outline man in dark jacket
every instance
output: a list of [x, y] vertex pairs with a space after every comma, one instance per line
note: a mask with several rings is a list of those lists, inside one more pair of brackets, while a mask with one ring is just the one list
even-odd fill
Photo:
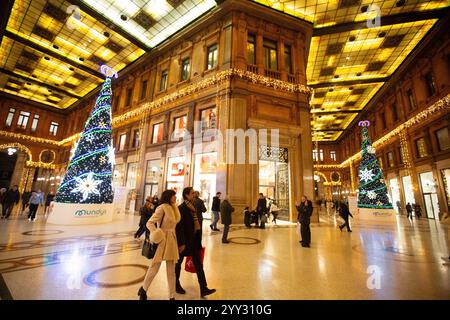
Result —
[[213, 197], [213, 200], [211, 209], [213, 216], [213, 221], [210, 227], [213, 231], [221, 231], [217, 228], [217, 224], [219, 220], [220, 204], [220, 202], [221, 192], [217, 192], [215, 197]]
[[301, 226], [301, 235], [302, 239], [300, 242], [302, 245], [302, 247], [310, 247], [311, 238], [310, 223], [310, 218], [312, 214], [313, 210], [312, 201], [308, 200], [306, 196], [303, 196], [302, 199], [301, 203], [298, 207], [297, 205], [298, 215], [298, 221], [300, 222]]
[[222, 241], [223, 244], [229, 243], [228, 239], [227, 238], [229, 230], [229, 228], [232, 222], [232, 218], [231, 216], [235, 209], [233, 208], [228, 200], [228, 196], [226, 196], [224, 200], [222, 202], [220, 206], [221, 219], [222, 223], [224, 226]]
[[20, 199], [20, 194], [18, 190], [18, 186], [14, 185], [12, 189], [8, 190], [6, 194], [4, 199], [3, 206], [2, 218], [8, 219], [10, 215], [15, 204], [18, 204]]
[[26, 211], [24, 210], [28, 207], [30, 198], [32, 193], [27, 191], [22, 194], [22, 213]]
[[135, 239], [139, 239], [142, 235], [143, 233], [147, 231], [147, 229], [146, 224], [153, 214], [155, 209], [153, 202], [153, 198], [149, 196], [146, 199], [145, 205], [141, 207], [140, 212], [140, 218], [139, 227], [134, 236]]
[[180, 212], [181, 218], [179, 222], [176, 226], [176, 233], [180, 257], [175, 267], [176, 279], [176, 292], [183, 295], [186, 291], [182, 287], [180, 283], [180, 277], [181, 267], [185, 256], [191, 256], [195, 267], [200, 288], [201, 297], [214, 293], [216, 290], [207, 288], [207, 283], [200, 256], [201, 246], [201, 232], [199, 220], [193, 203], [194, 197], [194, 191], [192, 187], [185, 187], [182, 193], [184, 202], [178, 207]]
[[202, 229], [203, 217], [203, 213], [207, 211], [203, 200], [199, 198], [200, 193], [197, 191], [195, 191], [194, 200], [193, 199], [193, 204], [196, 210], [197, 215], [199, 220], [201, 231]]
[[340, 202], [339, 207], [339, 214], [344, 220], [344, 224], [343, 224], [339, 226], [340, 232], [346, 225], [348, 233], [353, 231], [350, 229], [349, 220], [349, 216], [353, 218], [352, 214], [350, 212], [348, 207], [344, 202]]
[[258, 217], [261, 222], [260, 228], [264, 228], [264, 224], [261, 220], [262, 216], [267, 213], [267, 203], [266, 199], [262, 193], [259, 194], [259, 199], [258, 199], [256, 211], [257, 213], [256, 226], [258, 226]]
[[411, 204], [408, 202], [406, 206], [407, 216], [407, 218], [411, 218], [412, 220], [412, 212], [413, 210]]

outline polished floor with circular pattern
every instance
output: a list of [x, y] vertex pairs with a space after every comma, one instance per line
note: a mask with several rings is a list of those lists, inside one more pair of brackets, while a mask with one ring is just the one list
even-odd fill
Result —
[[[322, 215], [320, 224], [311, 226], [312, 238], [311, 248], [301, 248], [294, 224], [280, 222], [280, 226], [267, 225], [266, 229], [246, 228], [241, 225], [233, 225], [230, 230], [228, 244], [221, 244], [222, 232], [211, 232], [208, 227], [208, 221], [204, 221], [203, 242], [206, 249], [204, 267], [209, 287], [218, 290], [206, 299], [446, 299], [450, 299], [450, 228], [436, 221], [424, 219], [411, 222], [403, 217], [397, 217], [397, 223], [352, 221], [353, 233], [338, 230], [335, 218]], [[37, 221], [33, 223], [20, 216], [0, 221], [0, 298], [6, 299], [137, 299], [137, 293], [150, 261], [141, 256], [142, 241], [133, 240], [133, 235], [139, 220], [139, 216], [127, 216], [110, 224], [90, 226], [58, 226], [47, 224], [43, 215], [39, 215]], [[164, 264], [148, 291], [149, 299], [167, 299], [166, 273]], [[183, 295], [176, 295], [177, 299], [200, 299], [198, 283], [195, 275], [182, 271], [181, 282], [187, 293]]]

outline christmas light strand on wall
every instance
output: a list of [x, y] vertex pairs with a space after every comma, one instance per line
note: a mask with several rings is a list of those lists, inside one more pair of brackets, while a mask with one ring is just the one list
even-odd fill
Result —
[[111, 99], [112, 95], [111, 82], [111, 76], [118, 76], [109, 68], [102, 66], [102, 71], [107, 77], [102, 87], [94, 108], [85, 124], [84, 129], [77, 144], [68, 166], [67, 171], [61, 184], [57, 191], [56, 198], [57, 203], [111, 204], [113, 200], [112, 179], [112, 169], [114, 161], [114, 154], [112, 151], [112, 130]]

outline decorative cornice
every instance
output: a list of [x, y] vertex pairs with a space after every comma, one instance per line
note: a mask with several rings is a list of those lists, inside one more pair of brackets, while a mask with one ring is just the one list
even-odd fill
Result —
[[310, 97], [312, 90], [304, 85], [298, 84], [294, 84], [276, 79], [271, 78], [253, 73], [252, 72], [234, 68], [230, 69], [218, 72], [212, 76], [201, 80], [173, 93], [160, 98], [154, 101], [144, 103], [138, 108], [116, 117], [115, 116], [112, 122], [113, 126], [116, 126], [136, 118], [149, 114], [152, 110], [163, 106], [182, 98], [193, 94], [203, 89], [217, 85], [234, 78], [246, 80], [252, 83], [261, 85], [278, 90], [293, 93], [303, 93], [309, 95]]
[[29, 161], [29, 159], [26, 163], [26, 167], [42, 168], [47, 169], [54, 169], [56, 168], [55, 164], [50, 164], [39, 161], [40, 162]]

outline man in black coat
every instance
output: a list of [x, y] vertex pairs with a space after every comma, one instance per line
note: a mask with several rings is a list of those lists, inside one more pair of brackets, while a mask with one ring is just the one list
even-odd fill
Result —
[[153, 198], [149, 196], [146, 199], [145, 205], [141, 207], [140, 212], [140, 218], [139, 227], [134, 236], [135, 239], [139, 239], [142, 235], [143, 233], [147, 231], [147, 229], [146, 224], [153, 214], [155, 209], [153, 202]]
[[412, 212], [413, 210], [411, 204], [408, 202], [406, 206], [407, 216], [407, 218], [411, 218], [412, 220]]
[[182, 193], [184, 202], [178, 207], [180, 212], [181, 218], [179, 222], [176, 226], [176, 233], [180, 257], [175, 267], [176, 279], [176, 292], [183, 295], [186, 291], [182, 287], [180, 283], [180, 275], [182, 263], [185, 256], [191, 256], [195, 267], [200, 288], [201, 297], [214, 293], [217, 290], [208, 288], [205, 275], [201, 261], [200, 252], [202, 248], [201, 243], [201, 230], [199, 220], [193, 203], [194, 197], [194, 191], [192, 187], [185, 187]]
[[346, 225], [348, 233], [353, 231], [350, 229], [349, 220], [349, 216], [353, 218], [352, 214], [350, 212], [348, 207], [344, 202], [340, 202], [339, 207], [339, 214], [344, 220], [344, 224], [343, 224], [339, 226], [340, 232]]
[[2, 219], [3, 218], [8, 219], [11, 213], [14, 206], [14, 204], [18, 204], [20, 199], [20, 194], [18, 190], [18, 186], [14, 185], [12, 189], [8, 190], [4, 198], [3, 205]]
[[217, 228], [217, 224], [219, 220], [220, 205], [221, 201], [220, 199], [221, 195], [221, 192], [217, 192], [215, 197], [213, 197], [212, 208], [211, 206], [211, 211], [213, 215], [212, 217], [212, 221], [213, 221], [210, 227], [212, 230], [213, 231], [221, 231]]
[[300, 242], [302, 245], [302, 247], [310, 247], [311, 238], [310, 223], [310, 218], [312, 215], [313, 209], [312, 202], [305, 197], [307, 196], [303, 196], [302, 199], [301, 203], [298, 207], [297, 205], [298, 215], [298, 221], [300, 222], [301, 226], [301, 236], [302, 240]]
[[232, 213], [235, 209], [233, 208], [228, 200], [228, 196], [226, 196], [224, 200], [222, 202], [220, 206], [221, 219], [222, 223], [224, 226], [222, 241], [223, 244], [229, 243], [228, 238], [227, 240], [229, 228], [232, 222]]
[[203, 216], [203, 212], [204, 214], [207, 210], [206, 208], [203, 200], [199, 198], [200, 193], [197, 191], [195, 191], [194, 197], [193, 204], [196, 210], [197, 215], [199, 220], [201, 230], [202, 230]]
[[[267, 203], [266, 199], [262, 193], [259, 194], [259, 199], [258, 199], [256, 211], [257, 213], [256, 223], [255, 226], [258, 226], [258, 217], [260, 221], [262, 217], [262, 215], [267, 213]], [[264, 224], [261, 220], [261, 223], [260, 228], [264, 228]]]

